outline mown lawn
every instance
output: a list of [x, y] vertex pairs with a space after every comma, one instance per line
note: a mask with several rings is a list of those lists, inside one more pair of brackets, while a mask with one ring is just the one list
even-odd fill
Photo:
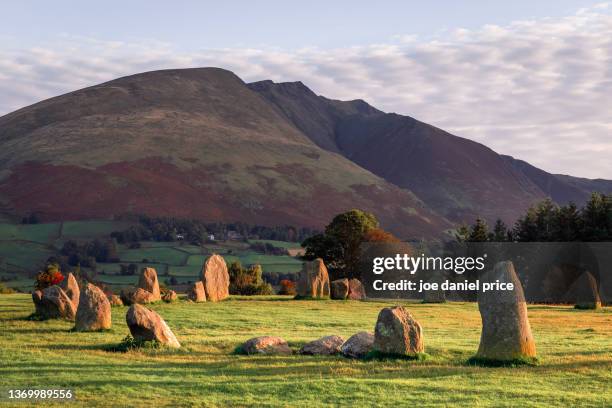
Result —
[[67, 387], [75, 390], [78, 403], [70, 406], [264, 406], [365, 406], [542, 406], [581, 406], [612, 407], [612, 310], [581, 311], [559, 306], [530, 306], [529, 313], [541, 362], [536, 367], [500, 368], [468, 366], [465, 361], [477, 350], [480, 332], [480, 317], [474, 303], [452, 303], [432, 305], [405, 303], [424, 328], [426, 351], [431, 357], [424, 361], [389, 360], [385, 361], [359, 361], [336, 357], [286, 356], [282, 357], [240, 356], [231, 354], [235, 347], [248, 338], [259, 335], [281, 335], [296, 349], [305, 342], [324, 335], [337, 334], [347, 337], [360, 330], [373, 330], [378, 311], [393, 302], [296, 301], [280, 297], [256, 298], [235, 298], [219, 303], [194, 304], [183, 302], [152, 306], [164, 317], [184, 346], [178, 351], [154, 350], [123, 353], [103, 351], [106, 346], [118, 343], [128, 332], [124, 319], [127, 308], [113, 308], [114, 329], [100, 333], [72, 333], [70, 322], [60, 321], [39, 322], [23, 320], [34, 310], [28, 295], [0, 295], [0, 388]]

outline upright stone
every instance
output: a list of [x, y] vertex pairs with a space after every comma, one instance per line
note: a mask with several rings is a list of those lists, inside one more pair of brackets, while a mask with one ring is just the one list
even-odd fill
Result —
[[55, 285], [43, 290], [41, 296], [40, 303], [37, 308], [39, 311], [39, 315], [44, 319], [51, 319], [62, 318], [68, 320], [75, 320], [76, 309], [69, 297], [66, 294], [59, 286]]
[[299, 297], [308, 297], [317, 298], [330, 297], [330, 285], [328, 271], [322, 259], [318, 258], [313, 261], [303, 263], [297, 284], [297, 292]]
[[80, 290], [76, 279], [72, 273], [69, 273], [66, 278], [62, 284], [62, 288], [73, 304], [76, 311], [79, 305]]
[[206, 296], [203, 282], [199, 281], [196, 281], [192, 286], [188, 292], [188, 298], [193, 301], [196, 302], [206, 302]]
[[80, 301], [77, 311], [75, 329], [78, 331], [94, 331], [110, 329], [111, 325], [111, 305], [107, 297], [101, 289], [88, 282], [80, 296]]
[[348, 299], [353, 300], [362, 300], [366, 298], [366, 295], [365, 290], [360, 280], [354, 278], [349, 280], [349, 288]]
[[591, 273], [587, 271], [581, 274], [570, 286], [564, 298], [565, 301], [574, 303], [577, 309], [597, 309], [601, 308], [602, 304], [597, 281]]
[[227, 266], [224, 258], [219, 255], [215, 254], [207, 259], [203, 267], [202, 274], [202, 280], [205, 290], [207, 299], [213, 302], [219, 301], [229, 297], [229, 285], [230, 281]]
[[161, 294], [159, 286], [158, 278], [156, 270], [153, 268], [147, 267], [142, 270], [139, 280], [138, 287], [152, 294], [151, 301], [152, 302], [161, 300]]
[[332, 281], [330, 289], [332, 299], [341, 300], [347, 299], [349, 292], [349, 280], [345, 278], [344, 279], [340, 279]]
[[424, 351], [424, 343], [422, 330], [421, 326], [405, 308], [401, 306], [397, 306], [382, 309], [379, 314], [375, 329], [375, 338], [373, 347], [376, 351], [387, 354], [413, 356]]
[[135, 340], [140, 341], [157, 341], [172, 348], [179, 348], [180, 344], [174, 334], [163, 319], [155, 312], [145, 307], [138, 304], [133, 304], [128, 310], [126, 317], [126, 321], [130, 331]]
[[482, 322], [482, 330], [480, 344], [476, 357], [481, 359], [501, 361], [509, 361], [519, 359], [536, 357], [536, 348], [529, 323], [525, 299], [521, 283], [515, 271], [513, 263], [509, 261], [503, 261], [496, 264], [492, 270], [484, 274], [480, 279], [481, 283], [490, 282], [513, 283], [513, 290], [478, 292], [478, 304]]

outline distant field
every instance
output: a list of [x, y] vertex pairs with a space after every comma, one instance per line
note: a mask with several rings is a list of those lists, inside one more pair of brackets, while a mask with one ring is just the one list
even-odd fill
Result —
[[258, 242], [263, 243], [268, 243], [276, 247], [290, 249], [297, 248], [301, 248], [301, 247], [300, 243], [296, 242], [279, 241], [273, 240], [266, 240], [260, 239], [258, 240], [249, 240], [249, 242], [256, 243]]
[[113, 328], [108, 332], [88, 333], [71, 332], [72, 323], [61, 321], [39, 322], [24, 320], [34, 309], [29, 295], [0, 295], [0, 376], [3, 388], [28, 388], [37, 387], [72, 388], [76, 394], [74, 406], [105, 407], [109, 405], [141, 407], [233, 406], [291, 407], [340, 406], [371, 407], [579, 407], [612, 407], [612, 308], [596, 311], [579, 311], [570, 307], [550, 306], [529, 306], [529, 314], [541, 363], [536, 367], [496, 368], [469, 366], [465, 362], [477, 351], [481, 325], [477, 305], [472, 303], [425, 304], [402, 302], [423, 326], [426, 352], [431, 356], [423, 361], [389, 360], [357, 361], [341, 357], [283, 356], [240, 356], [231, 354], [234, 348], [252, 336], [277, 335], [286, 339], [295, 351], [306, 342], [325, 335], [337, 334], [346, 338], [359, 331], [373, 331], [379, 309], [397, 303], [382, 301], [294, 301], [284, 297], [233, 298], [219, 303], [190, 304], [185, 302], [153, 305], [172, 329], [183, 346], [181, 350], [148, 350], [120, 353], [103, 351], [105, 347], [119, 343], [128, 332], [125, 321], [126, 308], [113, 308]]
[[32, 241], [44, 244], [51, 244], [52, 242], [60, 237], [60, 223], [53, 223], [49, 224], [34, 224], [30, 225], [12, 224], [0, 224], [0, 241]]
[[128, 228], [131, 224], [127, 222], [113, 221], [96, 220], [92, 221], [78, 221], [64, 222], [62, 229], [62, 237], [66, 239], [92, 239], [100, 237], [105, 237], [109, 236], [111, 232], [124, 230]]

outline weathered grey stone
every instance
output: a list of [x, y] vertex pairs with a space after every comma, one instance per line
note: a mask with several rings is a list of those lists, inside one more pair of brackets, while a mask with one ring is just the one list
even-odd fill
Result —
[[331, 299], [340, 300], [348, 299], [347, 298], [349, 294], [349, 280], [345, 278], [343, 279], [339, 279], [332, 281], [330, 287]]
[[322, 259], [318, 258], [310, 262], [304, 262], [297, 283], [297, 290], [298, 296], [303, 297], [321, 298], [330, 297], [330, 285], [328, 271]]
[[401, 306], [397, 306], [382, 309], [379, 314], [375, 329], [375, 339], [373, 347], [376, 351], [386, 354], [413, 356], [424, 351], [424, 343], [422, 330], [421, 326], [405, 308]]
[[152, 302], [161, 300], [161, 294], [158, 279], [157, 273], [155, 269], [150, 267], [147, 267], [142, 270], [139, 280], [138, 287], [152, 294], [151, 301]]
[[188, 293], [188, 298], [193, 301], [196, 302], [206, 302], [206, 296], [203, 282], [199, 281], [198, 281], [193, 284]]
[[163, 319], [156, 312], [138, 304], [134, 304], [129, 309], [126, 315], [126, 321], [130, 331], [135, 340], [140, 341], [157, 341], [167, 346], [175, 348], [179, 348], [180, 344], [176, 337]]
[[593, 275], [589, 272], [583, 272], [570, 286], [564, 298], [565, 303], [566, 302], [574, 303], [576, 308], [581, 309], [597, 309], [601, 308], [602, 304], [597, 281]]
[[80, 300], [76, 315], [75, 331], [94, 331], [110, 329], [111, 325], [111, 306], [107, 297], [100, 288], [88, 282], [80, 296]]
[[58, 319], [75, 320], [76, 309], [69, 297], [66, 294], [59, 286], [55, 285], [43, 290], [38, 304], [36, 304], [39, 294], [35, 292], [33, 295], [37, 311], [40, 317], [44, 319]]
[[78, 285], [77, 281], [75, 277], [72, 273], [68, 273], [68, 274], [61, 286], [66, 294], [70, 299], [74, 306], [75, 310], [77, 310], [79, 305], [80, 293], [80, 289]]
[[354, 278], [349, 280], [349, 288], [348, 299], [353, 300], [362, 300], [366, 298], [366, 293], [364, 288], [361, 282], [357, 279]]
[[206, 297], [209, 301], [216, 302], [229, 297], [229, 288], [230, 280], [226, 262], [220, 255], [214, 254], [206, 260], [206, 261], [203, 267], [202, 274], [202, 280], [206, 293]]
[[139, 287], [121, 291], [121, 299], [125, 305], [140, 304], [146, 304], [155, 302], [161, 300], [152, 293]]
[[370, 333], [366, 332], [359, 332], [348, 339], [341, 347], [341, 351], [344, 356], [354, 358], [360, 358], [366, 356], [372, 349], [374, 341], [374, 335]]
[[536, 357], [536, 349], [527, 314], [527, 308], [521, 283], [515, 271], [513, 263], [509, 261], [498, 262], [493, 269], [485, 274], [480, 278], [481, 284], [485, 282], [494, 283], [498, 281], [502, 283], [513, 283], [514, 290], [478, 292], [478, 304], [483, 326], [479, 348], [476, 357], [483, 359], [505, 361]]
[[341, 337], [336, 335], [332, 335], [323, 337], [305, 344], [300, 350], [300, 354], [313, 355], [331, 355], [340, 353], [342, 344], [344, 343], [344, 339]]
[[289, 347], [286, 341], [279, 337], [271, 336], [263, 336], [261, 337], [251, 338], [242, 345], [242, 351], [247, 354], [292, 354], [292, 351]]

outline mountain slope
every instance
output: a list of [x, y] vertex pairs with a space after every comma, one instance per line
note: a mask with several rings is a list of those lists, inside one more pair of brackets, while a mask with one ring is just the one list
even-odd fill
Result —
[[130, 213], [204, 218], [213, 221], [241, 221], [271, 225], [288, 224], [321, 228], [336, 213], [355, 207], [374, 212], [385, 226], [403, 237], [435, 236], [451, 225], [446, 220], [427, 208], [415, 195], [378, 177], [330, 149], [322, 149], [279, 112], [278, 108], [251, 90], [232, 72], [214, 68], [157, 71], [126, 77], [50, 99], [22, 109], [0, 118], [0, 197], [4, 207], [16, 214], [38, 212], [48, 219], [98, 218]]

